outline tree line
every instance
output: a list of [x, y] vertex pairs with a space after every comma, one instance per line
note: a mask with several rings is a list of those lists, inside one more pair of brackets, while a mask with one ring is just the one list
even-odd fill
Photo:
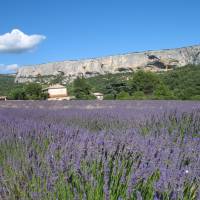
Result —
[[[69, 95], [74, 95], [77, 99], [81, 99], [85, 100], [96, 99], [93, 94], [93, 92], [100, 92], [104, 94], [104, 99], [109, 100], [136, 100], [155, 99], [168, 100], [172, 99], [177, 100], [200, 100], [200, 66], [193, 66], [182, 67], [168, 72], [160, 73], [147, 72], [141, 70], [136, 72], [130, 73], [112, 74], [102, 75], [86, 79], [83, 77], [79, 77], [75, 79], [72, 84], [66, 85]], [[39, 83], [29, 83], [27, 84], [16, 84], [10, 91], [8, 95], [8, 99], [23, 100], [39, 100], [47, 98], [47, 94], [44, 94], [42, 90], [42, 85]]]
[[118, 74], [116, 75], [110, 74], [98, 77], [94, 77], [86, 79], [84, 78], [77, 78], [72, 85], [71, 88], [72, 93], [76, 96], [77, 99], [89, 99], [93, 98], [91, 94], [94, 92], [102, 92], [104, 95], [104, 99], [108, 99], [113, 100], [117, 99], [122, 100], [132, 100], [154, 99], [167, 100], [171, 99], [178, 100], [200, 100], [200, 66], [191, 66], [182, 67], [168, 72], [158, 73], [143, 71], [138, 71], [133, 73], [125, 74]]

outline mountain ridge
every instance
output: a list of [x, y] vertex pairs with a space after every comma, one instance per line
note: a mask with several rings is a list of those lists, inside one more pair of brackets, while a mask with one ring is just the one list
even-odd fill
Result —
[[200, 64], [200, 45], [194, 45], [190, 46], [178, 48], [157, 50], [150, 50], [138, 52], [133, 52], [122, 54], [106, 56], [94, 58], [89, 58], [77, 60], [69, 60], [53, 62], [33, 65], [27, 65], [20, 68], [17, 73], [15, 81], [18, 82], [31, 82], [36, 80], [42, 76], [54, 77], [61, 74], [66, 82], [70, 81], [74, 79], [78, 76], [90, 77], [102, 74], [111, 73], [129, 72], [134, 71], [141, 69], [149, 71], [162, 71], [191, 64], [195, 65]]

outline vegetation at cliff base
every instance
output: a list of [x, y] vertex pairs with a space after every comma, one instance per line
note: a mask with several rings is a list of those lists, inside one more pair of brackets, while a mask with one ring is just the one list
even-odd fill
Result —
[[95, 97], [91, 94], [90, 90], [91, 92], [91, 88], [90, 84], [88, 84], [87, 80], [84, 78], [78, 77], [78, 78], [74, 80], [73, 85], [73, 92], [76, 98], [79, 99], [87, 100], [91, 99], [95, 99]]
[[24, 84], [24, 85], [18, 88], [12, 89], [9, 94], [9, 99], [18, 100], [42, 100], [47, 98], [47, 94], [43, 93], [41, 84], [36, 83], [27, 83], [29, 84]]
[[[172, 70], [167, 72], [163, 72], [157, 73], [141, 71], [124, 73], [112, 74], [101, 75], [94, 77], [89, 78], [79, 77], [70, 84], [66, 85], [69, 94], [76, 97], [76, 99], [81, 99], [85, 100], [92, 99], [96, 99], [91, 93], [99, 92], [104, 94], [104, 99], [111, 100], [115, 99], [124, 100], [142, 100], [146, 99], [159, 100], [167, 100], [171, 99], [178, 100], [200, 100], [200, 65], [195, 66], [191, 65]], [[14, 82], [14, 76], [4, 75], [0, 75], [0, 96], [8, 96], [9, 99], [21, 99], [23, 100], [30, 99], [34, 100], [39, 99], [44, 99], [46, 98], [42, 91], [42, 87], [46, 86], [44, 82], [38, 83], [29, 83], [23, 84]], [[60, 83], [63, 78], [63, 74], [61, 74], [58, 79], [54, 79], [54, 83]]]
[[164, 83], [165, 83], [178, 99], [184, 99], [182, 100], [190, 99], [194, 99], [200, 100], [200, 65], [196, 66], [194, 66], [190, 65], [192, 66], [187, 66], [183, 68], [179, 68], [175, 70], [164, 73], [161, 77]]
[[[178, 100], [200, 100], [200, 66], [195, 66], [191, 65], [187, 66], [166, 72], [158, 73], [139, 71], [132, 73], [112, 74], [102, 75], [86, 79], [87, 85], [90, 85], [90, 92], [100, 92], [104, 94], [104, 99], [136, 100], [139, 99], [143, 100], [144, 99], [167, 100], [171, 99]], [[72, 93], [75, 91], [72, 84], [69, 88], [70, 88]]]
[[7, 96], [10, 90], [16, 85], [14, 81], [15, 77], [10, 75], [0, 75], [0, 96]]

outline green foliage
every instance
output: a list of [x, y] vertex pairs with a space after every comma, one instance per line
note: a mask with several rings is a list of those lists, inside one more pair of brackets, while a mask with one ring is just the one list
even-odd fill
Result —
[[191, 65], [184, 67], [176, 69], [177, 70], [170, 71], [161, 75], [161, 77], [163, 81], [169, 88], [174, 94], [177, 98], [178, 99], [186, 100], [186, 99], [190, 100], [195, 99], [196, 96], [200, 95], [200, 65], [195, 66]]
[[9, 95], [9, 99], [16, 100], [25, 100], [26, 99], [26, 95], [24, 89], [25, 88], [18, 88], [11, 90], [11, 91]]
[[96, 92], [96, 91], [100, 92], [104, 94], [108, 94], [106, 87], [113, 83], [120, 82], [118, 83], [124, 82], [122, 83], [127, 83], [127, 79], [130, 79], [132, 77], [132, 73], [131, 73], [127, 72], [129, 73], [125, 73], [109, 74], [109, 73], [104, 75], [100, 75], [95, 77], [88, 78], [87, 81], [92, 87], [92, 91]]
[[73, 93], [77, 99], [89, 100], [90, 99], [94, 99], [96, 98], [92, 95], [91, 94], [91, 86], [87, 83], [86, 79], [82, 77], [78, 77], [78, 78], [74, 80], [73, 85]]
[[65, 72], [59, 71], [59, 73], [53, 77], [53, 78], [50, 82], [50, 84], [62, 84], [65, 77], [64, 78], [64, 73]]
[[117, 96], [122, 92], [125, 92], [127, 87], [126, 83], [122, 82], [118, 82], [117, 80], [113, 80], [105, 86], [105, 90], [107, 94], [112, 94], [115, 100], [116, 98], [117, 100]]
[[149, 72], [139, 71], [135, 73], [111, 74], [101, 75], [96, 77], [88, 78], [87, 80], [88, 84], [92, 85], [92, 90], [100, 92], [104, 94], [104, 99], [140, 99], [167, 99], [196, 100], [200, 100], [200, 65], [196, 66], [191, 65], [172, 70], [167, 72], [161, 73], [155, 73]]
[[36, 83], [30, 83], [28, 84], [27, 84], [20, 88], [16, 88], [12, 89], [10, 93], [9, 94], [9, 99], [18, 100], [39, 100], [46, 99], [47, 97], [47, 95], [42, 92], [42, 86], [40, 84]]
[[171, 91], [170, 90], [167, 85], [165, 85], [162, 81], [161, 83], [157, 85], [155, 89], [153, 95], [154, 93], [154, 98], [157, 99], [175, 99], [173, 92]]
[[130, 81], [131, 91], [133, 93], [139, 91], [145, 92], [143, 93], [147, 95], [148, 95], [152, 94], [156, 87], [160, 82], [160, 80], [157, 74], [151, 72], [137, 71], [133, 76], [132, 80]]
[[113, 100], [114, 99], [114, 95], [112, 94], [107, 94], [104, 96], [104, 100]]
[[134, 92], [131, 96], [131, 99], [134, 100], [142, 100], [146, 99], [146, 97], [143, 91], [138, 91]]
[[124, 100], [131, 99], [131, 97], [128, 92], [122, 91], [121, 92], [117, 94], [117, 99]]
[[[200, 65], [196, 66], [191, 65], [179, 68], [167, 72], [161, 73], [156, 73], [140, 71], [133, 73], [125, 73], [111, 74], [101, 75], [93, 77], [87, 79], [83, 78], [77, 78], [72, 84], [68, 84], [67, 88], [70, 95], [74, 95], [78, 99], [97, 99], [92, 95], [92, 92], [100, 92], [104, 94], [104, 99], [123, 99], [121, 100], [130, 99], [168, 99], [195, 100], [200, 100]], [[46, 98], [40, 91], [39, 85], [28, 86], [28, 90], [26, 84], [19, 84], [14, 82], [14, 76], [4, 75], [0, 75], [0, 96], [7, 96], [13, 99], [42, 99]], [[64, 80], [64, 75], [61, 71], [57, 76], [52, 79], [52, 77], [49, 77], [52, 83], [60, 83]], [[38, 80], [42, 80], [43, 77], [38, 76]], [[27, 94], [24, 98], [24, 91]]]
[[106, 77], [103, 82], [104, 82], [104, 84], [100, 91], [104, 94], [106, 98], [103, 99], [110, 98], [115, 99], [119, 99], [120, 93], [123, 92], [128, 92], [128, 86], [126, 78], [131, 75], [130, 74], [129, 72], [127, 75], [122, 75], [122, 73], [120, 78], [119, 74], [117, 75], [107, 74]]
[[[160, 178], [160, 170], [158, 169], [153, 172], [146, 180], [139, 178], [133, 187], [128, 193], [129, 182], [131, 181], [132, 165], [137, 165], [141, 162], [141, 158], [136, 154], [126, 155], [124, 151], [124, 157], [120, 157], [116, 153], [110, 156], [106, 162], [96, 159], [90, 161], [86, 160], [82, 160], [80, 164], [80, 169], [78, 170], [73, 167], [67, 170], [63, 170], [58, 172], [57, 178], [50, 183], [48, 181], [48, 176], [51, 177], [53, 172], [48, 162], [45, 157], [48, 152], [49, 144], [50, 146], [52, 138], [43, 138], [37, 139], [29, 138], [27, 144], [17, 138], [14, 140], [9, 140], [4, 143], [0, 143], [0, 162], [1, 166], [4, 170], [4, 174], [7, 178], [6, 180], [2, 179], [2, 184], [6, 185], [9, 192], [7, 195], [12, 199], [34, 199], [35, 195], [41, 199], [47, 200], [50, 199], [58, 199], [62, 200], [67, 199], [82, 199], [95, 200], [106, 199], [106, 195], [109, 194], [109, 199], [114, 200], [122, 199], [126, 200], [131, 199], [135, 200], [139, 199], [150, 200], [154, 200], [156, 193], [160, 198], [158, 199], [171, 200], [171, 193], [170, 189], [166, 191], [155, 191], [155, 184]], [[176, 200], [197, 200], [198, 186], [196, 182], [185, 182], [184, 185], [182, 197], [178, 195]], [[23, 167], [23, 171], [19, 171], [19, 166], [14, 167], [8, 163], [11, 158], [13, 163], [19, 161]], [[37, 155], [37, 159], [32, 158], [31, 162], [27, 159], [27, 155], [30, 155], [30, 148], [32, 153]], [[89, 179], [85, 178], [84, 174], [89, 174], [93, 179]], [[35, 167], [32, 166], [36, 162], [40, 163]], [[49, 185], [54, 189], [49, 190]], [[62, 159], [58, 158], [57, 163]], [[55, 153], [51, 156], [56, 157]], [[123, 153], [122, 149], [118, 150]]]
[[34, 83], [31, 83], [27, 84], [24, 88], [25, 93], [28, 100], [29, 99], [36, 100], [41, 99], [42, 91], [42, 86], [40, 84]]
[[196, 95], [194, 96], [193, 96], [189, 99], [194, 100], [200, 100], [200, 95]]
[[137, 198], [137, 193], [140, 192], [142, 199], [154, 200], [154, 196], [155, 192], [154, 185], [160, 178], [160, 174], [159, 170], [156, 170], [152, 175], [148, 177], [146, 181], [141, 181], [136, 185], [135, 192], [133, 192], [132, 197], [132, 199], [137, 199], [136, 196]]
[[7, 96], [9, 94], [10, 90], [14, 88], [14, 87], [18, 87], [19, 85], [20, 84], [16, 84], [14, 81], [15, 77], [11, 75], [0, 75], [0, 96]]

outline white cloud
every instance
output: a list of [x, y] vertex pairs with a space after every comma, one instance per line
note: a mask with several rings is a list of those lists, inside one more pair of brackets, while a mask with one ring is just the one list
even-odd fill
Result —
[[19, 65], [18, 64], [14, 64], [8, 65], [0, 64], [0, 72], [4, 71], [11, 72], [16, 72], [19, 67]]
[[11, 71], [15, 71], [20, 67], [16, 64], [13, 64], [5, 66], [6, 70]]
[[47, 38], [43, 35], [38, 35], [36, 34], [32, 35], [28, 35], [17, 29], [13, 29], [10, 33], [6, 33], [2, 35], [0, 35], [0, 53], [20, 53], [29, 51], [33, 49], [41, 42]]

